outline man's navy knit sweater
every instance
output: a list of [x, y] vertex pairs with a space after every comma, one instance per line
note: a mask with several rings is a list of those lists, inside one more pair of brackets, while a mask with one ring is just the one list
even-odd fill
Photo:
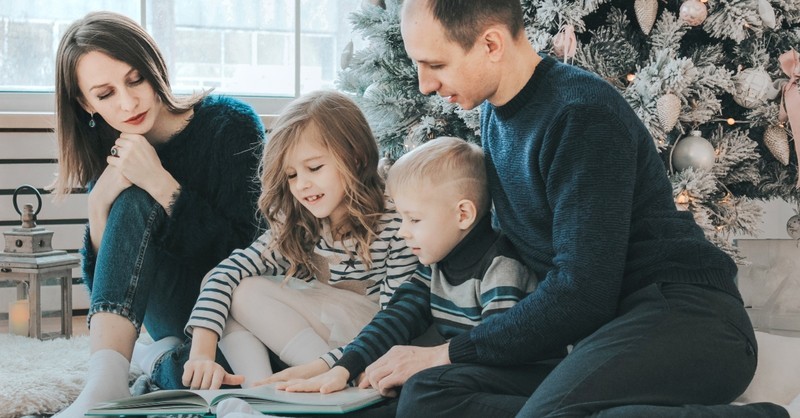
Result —
[[483, 103], [481, 121], [483, 147], [486, 154], [488, 178], [495, 209], [496, 222], [518, 250], [523, 261], [536, 272], [541, 281], [538, 289], [503, 315], [450, 340], [450, 361], [501, 365], [535, 361], [590, 334], [615, 317], [621, 299], [652, 283], [688, 283], [714, 287], [741, 299], [733, 280], [737, 269], [731, 258], [708, 241], [690, 213], [676, 210], [672, 188], [650, 134], [622, 96], [611, 85], [586, 71], [544, 57], [523, 89], [511, 101], [499, 107]]

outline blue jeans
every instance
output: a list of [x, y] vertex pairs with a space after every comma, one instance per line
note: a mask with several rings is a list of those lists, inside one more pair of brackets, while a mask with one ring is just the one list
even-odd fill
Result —
[[573, 351], [546, 373], [520, 368], [505, 368], [466, 364], [455, 364], [427, 369], [413, 376], [405, 384], [400, 396], [397, 413], [401, 417], [414, 415], [427, 410], [432, 416], [481, 417], [701, 417], [789, 417], [782, 407], [767, 403], [738, 406], [727, 405], [745, 390], [755, 373], [757, 348], [752, 326], [740, 301], [718, 290], [696, 285], [664, 283], [651, 285], [632, 294], [622, 301], [616, 318], [576, 344]]
[[170, 336], [185, 338], [184, 329], [199, 292], [200, 284], [205, 272], [170, 254], [161, 247], [158, 238], [165, 223], [167, 213], [148, 193], [133, 185], [121, 193], [112, 205], [97, 256], [93, 280], [87, 280], [91, 298], [89, 317], [98, 312], [111, 312], [129, 319], [138, 331], [143, 324], [154, 340]]

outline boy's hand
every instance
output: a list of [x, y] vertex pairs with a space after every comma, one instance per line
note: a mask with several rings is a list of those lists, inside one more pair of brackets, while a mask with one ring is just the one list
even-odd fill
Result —
[[186, 386], [192, 389], [219, 389], [223, 384], [228, 385], [241, 385], [245, 380], [244, 376], [230, 374], [226, 372], [224, 368], [211, 359], [200, 358], [190, 359], [184, 364], [184, 373], [182, 377], [182, 383]]
[[344, 367], [336, 366], [324, 373], [309, 379], [297, 379], [279, 383], [276, 386], [277, 389], [284, 390], [288, 392], [317, 392], [325, 394], [335, 392], [343, 389], [347, 386], [347, 382], [349, 378], [349, 372]]
[[293, 380], [306, 379], [314, 377], [324, 373], [330, 370], [327, 364], [324, 360], [318, 358], [310, 362], [303, 365], [288, 368], [265, 379], [254, 383], [254, 386], [258, 386], [272, 383], [292, 381]]

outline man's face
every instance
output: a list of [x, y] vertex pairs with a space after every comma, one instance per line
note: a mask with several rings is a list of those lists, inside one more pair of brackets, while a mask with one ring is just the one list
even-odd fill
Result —
[[451, 103], [456, 103], [462, 108], [468, 110], [474, 108], [493, 95], [496, 90], [494, 80], [487, 70], [489, 62], [487, 49], [479, 40], [469, 51], [465, 51], [460, 45], [448, 39], [440, 22], [434, 19], [424, 1], [412, 1], [404, 7], [401, 23], [401, 32], [407, 54], [416, 63], [420, 90], [424, 94], [436, 93]]

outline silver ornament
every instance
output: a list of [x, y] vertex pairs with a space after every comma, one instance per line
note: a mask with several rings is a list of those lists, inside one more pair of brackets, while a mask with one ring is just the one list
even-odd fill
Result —
[[763, 138], [764, 143], [771, 153], [782, 165], [786, 166], [789, 162], [790, 150], [787, 131], [779, 126], [770, 126], [765, 130]]
[[702, 137], [700, 131], [694, 130], [687, 136], [679, 140], [672, 149], [671, 154], [671, 161], [673, 166], [676, 170], [681, 171], [690, 168], [707, 170], [712, 168], [715, 162], [716, 154], [715, 148], [709, 141]]
[[776, 16], [774, 10], [768, 0], [759, 0], [758, 9], [760, 17], [764, 26], [771, 29], [775, 29], [776, 25]]
[[680, 7], [680, 18], [690, 26], [699, 26], [706, 20], [708, 13], [706, 5], [698, 0], [686, 0]]
[[385, 156], [379, 159], [378, 164], [377, 170], [379, 175], [385, 180], [387, 177], [390, 169], [394, 162], [387, 153]]
[[793, 239], [800, 240], [800, 215], [796, 214], [787, 220], [786, 228], [788, 235]]
[[340, 68], [343, 70], [349, 67], [353, 57], [354, 53], [354, 45], [352, 40], [347, 43], [342, 52], [340, 58]]
[[734, 101], [741, 106], [749, 109], [753, 109], [764, 103], [768, 100], [774, 99], [778, 95], [779, 91], [774, 85], [769, 75], [764, 69], [756, 68], [750, 68], [742, 71], [734, 76], [734, 90], [732, 94]]

